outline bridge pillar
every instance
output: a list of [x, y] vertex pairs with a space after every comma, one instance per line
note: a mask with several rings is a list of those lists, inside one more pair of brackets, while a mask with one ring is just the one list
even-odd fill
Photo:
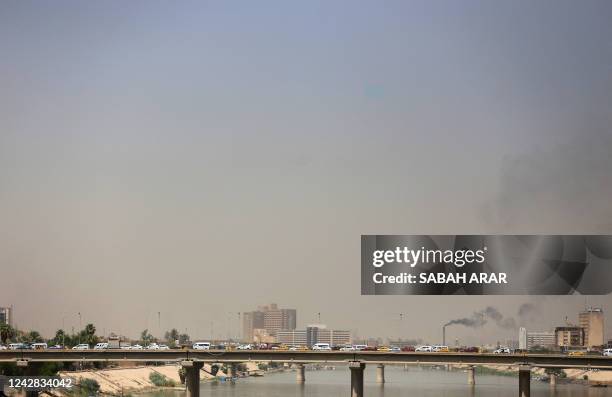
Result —
[[363, 397], [364, 383], [364, 372], [365, 364], [361, 362], [357, 361], [349, 361], [349, 368], [351, 372], [351, 397]]
[[555, 388], [556, 388], [557, 379], [557, 375], [553, 373], [552, 373], [549, 375], [550, 379], [550, 387], [554, 389]]
[[[24, 376], [36, 376], [40, 375], [39, 371], [43, 363], [37, 362], [30, 362], [26, 360], [17, 360], [17, 366], [24, 368]], [[25, 397], [39, 397], [39, 390], [29, 390], [25, 392]], [[0, 390], [2, 392], [4, 390]]]
[[296, 379], [297, 383], [304, 383], [305, 381], [305, 365], [303, 364], [297, 364], [297, 370]]
[[384, 364], [378, 364], [376, 370], [376, 383], [380, 384], [384, 384], [385, 382], [385, 368]]
[[203, 363], [199, 362], [187, 361], [183, 361], [181, 366], [185, 369], [186, 391], [186, 397], [199, 397], [200, 387], [200, 371], [203, 367]]
[[237, 373], [236, 368], [237, 368], [236, 363], [227, 363], [226, 369], [227, 368], [226, 376], [229, 378], [233, 379], [233, 378], [237, 377]]
[[468, 385], [475, 385], [475, 366], [469, 366], [467, 369], [468, 381]]
[[530, 397], [530, 389], [531, 367], [528, 365], [519, 365], [519, 397]]

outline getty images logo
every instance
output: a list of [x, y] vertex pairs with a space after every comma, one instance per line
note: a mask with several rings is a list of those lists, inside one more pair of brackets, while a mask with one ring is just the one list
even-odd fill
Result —
[[471, 250], [467, 249], [455, 250], [429, 250], [422, 247], [416, 250], [405, 247], [398, 247], [394, 250], [377, 250], [373, 252], [372, 265], [378, 269], [388, 263], [404, 263], [413, 268], [418, 264], [440, 263], [451, 264], [459, 268], [471, 263], [483, 263], [485, 260], [485, 254], [488, 248], [485, 246], [480, 250]]

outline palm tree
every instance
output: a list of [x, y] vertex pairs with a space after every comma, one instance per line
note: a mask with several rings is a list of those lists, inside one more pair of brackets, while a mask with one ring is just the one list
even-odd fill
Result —
[[12, 339], [15, 335], [15, 331], [10, 325], [6, 324], [0, 324], [0, 339], [4, 345], [10, 339]]

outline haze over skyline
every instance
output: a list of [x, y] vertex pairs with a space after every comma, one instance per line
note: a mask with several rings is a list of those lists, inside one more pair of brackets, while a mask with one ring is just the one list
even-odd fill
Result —
[[[298, 310], [298, 328], [315, 321], [317, 312], [330, 327], [355, 330], [359, 335], [419, 337], [440, 335], [443, 323], [493, 305], [505, 316], [517, 318], [521, 303], [533, 303], [540, 314], [529, 320], [532, 329], [543, 330], [577, 317], [586, 297], [491, 297], [360, 296], [360, 234], [551, 234], [612, 233], [612, 25], [611, 1], [575, 1], [506, 2], [464, 1], [258, 3], [133, 1], [79, 2], [4, 1], [0, 3], [0, 229], [0, 306], [15, 304], [17, 324], [50, 335], [63, 324], [78, 327], [77, 312], [99, 328], [135, 336], [146, 327], [156, 332], [157, 312], [162, 312], [162, 328], [187, 329], [193, 337], [208, 337], [212, 320], [225, 336], [229, 315], [272, 302]], [[446, 335], [469, 343], [492, 342], [518, 334], [491, 323], [476, 331], [454, 326]], [[587, 303], [612, 312], [612, 296], [587, 297]], [[400, 331], [399, 313], [407, 314]], [[605, 336], [612, 338], [611, 320]]]

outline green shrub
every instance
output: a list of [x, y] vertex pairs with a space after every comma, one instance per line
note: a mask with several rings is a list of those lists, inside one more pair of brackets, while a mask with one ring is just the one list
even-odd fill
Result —
[[80, 386], [81, 390], [84, 394], [91, 395], [89, 396], [94, 395], [98, 393], [100, 389], [100, 386], [98, 382], [94, 379], [89, 379], [85, 378], [80, 381]]
[[149, 375], [149, 379], [155, 386], [160, 387], [172, 387], [177, 386], [175, 382], [164, 375], [157, 372], [153, 372]]

